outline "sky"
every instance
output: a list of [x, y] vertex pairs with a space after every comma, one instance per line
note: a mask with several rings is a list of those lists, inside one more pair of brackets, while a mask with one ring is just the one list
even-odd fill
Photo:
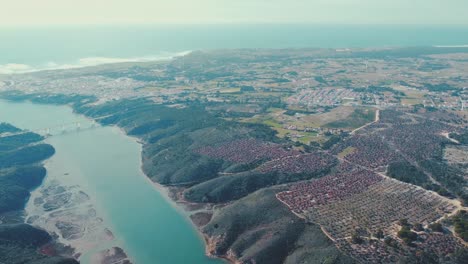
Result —
[[0, 0], [0, 27], [4, 26], [93, 25], [138, 24], [207, 24], [230, 23], [298, 23], [325, 24], [459, 24], [468, 25], [468, 0], [463, 0]]

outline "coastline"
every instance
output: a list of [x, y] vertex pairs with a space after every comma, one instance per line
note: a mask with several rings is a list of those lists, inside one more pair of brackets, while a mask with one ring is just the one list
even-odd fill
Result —
[[[170, 186], [165, 186], [151, 180], [142, 169], [143, 165], [143, 159], [142, 152], [144, 143], [137, 137], [128, 135], [123, 128], [115, 125], [108, 126], [100, 124], [99, 121], [92, 118], [81, 113], [76, 112], [72, 105], [66, 104], [64, 106], [70, 108], [74, 114], [78, 115], [91, 122], [95, 122], [100, 127], [108, 127], [113, 129], [119, 134], [128, 138], [138, 144], [139, 150], [139, 172], [144, 178], [147, 183], [150, 184], [153, 189], [158, 192], [171, 207], [176, 210], [178, 214], [184, 218], [184, 221], [188, 222], [196, 233], [200, 241], [202, 242], [205, 249], [205, 256], [211, 259], [217, 259], [225, 261], [228, 263], [237, 263], [234, 259], [223, 256], [216, 256], [209, 253], [209, 248], [210, 238], [201, 231], [200, 227], [195, 224], [190, 217], [192, 211], [183, 205], [195, 205], [198, 207], [200, 204], [185, 202], [174, 198], [175, 196], [170, 194], [175, 194]], [[99, 250], [96, 252], [81, 254], [83, 252], [74, 252], [79, 254], [74, 254], [75, 258], [83, 260], [82, 257], [86, 255], [86, 260], [94, 257], [95, 253], [106, 253]], [[99, 214], [104, 218], [102, 222], [106, 223], [105, 227], [112, 228], [111, 221], [105, 221], [104, 219], [109, 219], [100, 212]], [[101, 211], [95, 198], [91, 199], [99, 211]], [[119, 242], [118, 234], [112, 234], [116, 242]], [[69, 244], [69, 241], [59, 238], [58, 241], [64, 243]], [[208, 208], [204, 205], [202, 205], [206, 211], [212, 212], [212, 208]], [[41, 190], [39, 186], [34, 192], [37, 193]], [[119, 243], [118, 248], [124, 248], [122, 243]], [[75, 250], [79, 248], [69, 245]], [[128, 257], [132, 262], [131, 256]], [[32, 216], [31, 214], [26, 216], [28, 217]], [[33, 104], [37, 103], [31, 102]]]
[[0, 64], [0, 75], [7, 75], [22, 74], [52, 71], [73, 70], [91, 67], [97, 67], [114, 64], [137, 63], [144, 63], [163, 62], [172, 60], [177, 57], [184, 56], [191, 53], [193, 50], [187, 50], [183, 51], [156, 55], [129, 57], [88, 57], [78, 58], [69, 63], [57, 63], [52, 61], [45, 63], [41, 66], [18, 63], [12, 63]]
[[[192, 211], [188, 210], [184, 205], [196, 205], [200, 206], [202, 204], [195, 203], [191, 203], [183, 200], [177, 199], [173, 199], [179, 196], [185, 189], [184, 187], [177, 187], [180, 191], [172, 191], [171, 187], [165, 186], [156, 182], [152, 181], [150, 177], [144, 173], [143, 168], [143, 159], [142, 152], [144, 143], [137, 137], [131, 136], [126, 133], [124, 129], [118, 126], [112, 126], [122, 135], [127, 137], [135, 141], [139, 145], [140, 149], [140, 162], [139, 167], [140, 173], [151, 186], [170, 204], [172, 208], [176, 210], [192, 227], [196, 232], [200, 240], [203, 241], [205, 249], [205, 255], [209, 258], [215, 259], [219, 259], [227, 263], [232, 264], [239, 264], [238, 260], [228, 256], [217, 256], [210, 253], [211, 244], [213, 239], [208, 236], [201, 231], [201, 227], [194, 223], [194, 222], [190, 217]], [[205, 211], [209, 212], [213, 215], [213, 207], [210, 208], [206, 208], [206, 205], [202, 205], [205, 206]], [[84, 116], [88, 119], [97, 122], [93, 119], [86, 116]]]
[[[29, 197], [25, 202], [21, 222], [44, 230], [54, 238], [53, 242], [61, 247], [54, 250], [60, 256], [67, 256], [83, 263], [97, 264], [108, 263], [109, 259], [115, 259], [119, 258], [127, 263], [134, 263], [133, 257], [128, 255], [127, 245], [117, 231], [110, 217], [97, 198], [93, 189], [86, 180], [81, 179], [82, 170], [71, 161], [70, 157], [62, 138], [69, 133], [64, 133], [51, 138], [45, 137], [42, 141], [55, 149], [54, 155], [41, 162], [46, 172], [45, 176], [39, 185], [31, 189]], [[44, 135], [44, 131], [39, 132], [37, 124], [29, 119], [15, 118], [11, 115], [6, 115], [5, 121], [29, 131]], [[22, 102], [1, 99], [0, 103], [22, 106], [22, 104], [50, 105], [34, 103], [29, 100]], [[63, 104], [63, 110], [77, 115], [69, 105]], [[50, 255], [51, 248], [44, 248], [43, 254]], [[82, 115], [78, 116], [82, 119], [92, 120]]]
[[[144, 142], [137, 137], [128, 135], [122, 127], [115, 125], [103, 125], [91, 117], [82, 113], [78, 113], [74, 108], [73, 105], [65, 103], [61, 105], [70, 109], [74, 115], [78, 115], [87, 120], [96, 123], [101, 127], [107, 127], [115, 130], [115, 132], [138, 144], [139, 148], [139, 158], [138, 158], [140, 174], [151, 184], [151, 188], [155, 189], [169, 205], [171, 207], [181, 216], [182, 216], [184, 221], [189, 221], [189, 224], [200, 242], [205, 251], [204, 256], [209, 259], [216, 259], [226, 263], [236, 264], [240, 263], [239, 260], [230, 255], [229, 251], [224, 255], [214, 255], [210, 249], [212, 249], [217, 240], [216, 237], [210, 237], [202, 232], [201, 226], [197, 226], [190, 217], [190, 216], [193, 211], [186, 207], [192, 205], [196, 207], [202, 206], [206, 206], [206, 204], [194, 203], [190, 203], [177, 199], [177, 195], [172, 195], [178, 193], [172, 191], [176, 188], [179, 188], [179, 192], [183, 191], [184, 187], [165, 186], [153, 181], [144, 173], [142, 168], [143, 164], [143, 158], [142, 151]], [[46, 103], [39, 103], [26, 100], [28, 102], [32, 104], [45, 105], [51, 105]], [[210, 209], [205, 208], [206, 211], [213, 212], [213, 207], [209, 208]], [[5, 100], [11, 102], [15, 102], [17, 101]], [[114, 235], [118, 236], [118, 232]]]
[[[99, 121], [81, 113], [76, 112], [72, 105], [68, 104], [64, 104], [63, 106], [71, 109], [72, 113], [81, 117], [91, 122], [95, 122], [100, 127], [108, 127], [115, 130], [119, 134], [128, 138], [138, 144], [139, 148], [139, 169], [141, 174], [150, 186], [161, 195], [165, 201], [169, 203], [170, 207], [176, 210], [178, 214], [184, 218], [183, 220], [188, 222], [202, 244], [205, 250], [205, 256], [211, 259], [218, 259], [223, 261], [226, 263], [239, 263], [235, 260], [227, 256], [218, 256], [210, 254], [209, 250], [210, 246], [210, 238], [202, 232], [200, 227], [195, 224], [190, 217], [192, 210], [191, 210], [183, 205], [194, 205], [199, 208], [200, 204], [185, 202], [174, 198], [175, 196], [171, 195], [171, 193], [175, 194], [176, 192], [171, 191], [172, 186], [165, 186], [151, 180], [144, 172], [142, 168], [143, 164], [143, 157], [142, 152], [144, 143], [137, 137], [128, 135], [123, 128], [115, 125], [103, 125], [99, 123]], [[99, 204], [94, 201], [96, 201], [95, 197], [93, 197], [93, 203], [98, 211], [100, 216], [105, 220], [110, 218], [103, 214]], [[92, 254], [74, 254], [75, 258], [83, 261], [82, 257], [84, 256], [93, 257], [87, 255], [94, 255], [94, 253], [106, 253], [98, 250]], [[103, 221], [108, 225], [104, 226], [114, 231], [113, 228], [112, 221]], [[115, 243], [120, 241], [118, 233], [112, 233], [115, 239]], [[50, 105], [48, 104], [38, 103], [27, 100], [25, 101], [32, 104], [45, 105]], [[212, 208], [206, 208], [206, 205], [202, 205], [206, 211], [212, 212]], [[33, 193], [39, 193], [41, 186], [40, 186], [34, 190]], [[70, 242], [62, 239], [58, 239], [59, 242]], [[4, 100], [7, 102], [17, 103], [17, 102], [9, 100]], [[34, 195], [31, 195], [32, 199], [30, 201], [32, 206]], [[33, 214], [28, 214], [25, 219], [29, 218]], [[124, 250], [125, 241], [121, 246]], [[49, 165], [50, 161], [47, 161], [45, 165]], [[74, 250], [78, 249], [70, 245]], [[130, 255], [129, 260], [133, 261]], [[49, 230], [50, 232], [54, 232], [54, 230]], [[81, 252], [74, 251], [77, 253], [83, 253]], [[180, 189], [184, 187], [176, 187]]]

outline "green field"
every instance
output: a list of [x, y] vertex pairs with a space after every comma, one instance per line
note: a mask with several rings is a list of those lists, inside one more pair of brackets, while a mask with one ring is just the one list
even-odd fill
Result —
[[358, 128], [366, 124], [374, 121], [375, 119], [375, 109], [365, 109], [361, 108], [359, 109], [355, 109], [353, 113], [347, 117], [343, 119], [331, 122], [324, 125], [324, 127], [330, 128], [341, 129], [353, 129]]

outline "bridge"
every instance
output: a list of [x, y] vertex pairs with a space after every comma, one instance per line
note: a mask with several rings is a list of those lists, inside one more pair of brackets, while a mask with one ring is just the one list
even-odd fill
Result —
[[99, 127], [97, 121], [111, 116], [112, 115], [100, 116], [102, 117], [93, 118], [89, 125], [84, 126], [81, 122], [77, 121], [77, 122], [62, 123], [54, 126], [41, 128], [30, 130], [25, 129], [17, 132], [12, 132], [0, 133], [0, 138], [15, 136], [21, 135], [29, 133], [35, 133], [45, 137], [48, 137], [72, 133], [77, 133]]

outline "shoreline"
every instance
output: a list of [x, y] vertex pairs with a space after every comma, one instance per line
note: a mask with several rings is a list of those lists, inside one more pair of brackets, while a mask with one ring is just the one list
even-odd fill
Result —
[[[206, 204], [190, 203], [174, 199], [171, 195], [171, 188], [177, 188], [175, 187], [165, 186], [151, 180], [151, 178], [146, 175], [143, 170], [143, 158], [142, 151], [144, 142], [137, 137], [128, 135], [124, 129], [116, 125], [103, 125], [93, 118], [81, 113], [76, 112], [71, 104], [63, 104], [63, 106], [68, 107], [74, 115], [78, 115], [91, 122], [95, 122], [100, 127], [107, 127], [116, 130], [117, 133], [128, 138], [138, 144], [139, 148], [139, 169], [141, 174], [145, 179], [162, 197], [165, 201], [169, 203], [172, 208], [190, 224], [193, 231], [195, 231], [205, 250], [205, 256], [210, 259], [217, 259], [223, 261], [224, 263], [235, 264], [239, 262], [227, 256], [219, 256], [210, 254], [208, 249], [211, 238], [206, 235], [202, 232], [200, 227], [195, 224], [190, 217], [191, 213], [196, 210], [191, 210], [183, 205], [190, 205], [190, 204], [199, 206], [202, 205], [202, 208], [208, 212], [212, 213], [212, 208], [206, 208]], [[51, 105], [46, 103], [36, 103], [26, 99], [24, 102], [40, 105]], [[12, 103], [22, 103], [6, 99], [0, 99]], [[33, 192], [38, 192], [41, 186], [39, 186]], [[107, 221], [110, 227], [113, 227], [112, 223]], [[133, 261], [130, 255], [129, 260]], [[114, 236], [118, 237], [118, 232]], [[108, 217], [104, 218], [108, 220]], [[179, 188], [184, 188], [182, 187], [176, 187]], [[25, 219], [26, 221], [27, 215]], [[116, 240], [120, 240], [120, 238]]]
[[[81, 173], [74, 167], [57, 170], [52, 164], [58, 164], [62, 162], [57, 160], [57, 144], [46, 135], [35, 130], [35, 128], [31, 130], [15, 123], [16, 122], [10, 122], [22, 128], [35, 133], [43, 137], [43, 143], [53, 146], [55, 150], [54, 155], [39, 163], [46, 169], [46, 175], [39, 185], [29, 191], [30, 194], [24, 204], [23, 214], [21, 217], [21, 222], [43, 230], [50, 234], [53, 238], [52, 244], [61, 246], [54, 249], [56, 256], [60, 256], [72, 258], [82, 263], [105, 263], [108, 258], [122, 257], [130, 263], [135, 263], [133, 258], [129, 255], [124, 241], [121, 236], [114, 232], [116, 230], [110, 218], [97, 199], [93, 190], [86, 181], [78, 181], [73, 178], [68, 178], [68, 175], [74, 175]], [[95, 212], [94, 218], [89, 222], [96, 221], [100, 223], [97, 226], [99, 232], [96, 236], [102, 241], [96, 245], [95, 242], [84, 237], [88, 236], [92, 233], [79, 233], [79, 238], [65, 238], [61, 229], [54, 224], [61, 221], [61, 216], [51, 217], [51, 215], [67, 211], [71, 211], [71, 216], [66, 214], [66, 217], [81, 217], [84, 212], [83, 207]], [[64, 193], [76, 199], [76, 195], [85, 195], [85, 200], [76, 205], [65, 205], [50, 211], [43, 208], [41, 204], [34, 203], [36, 198], [42, 199], [44, 190], [48, 188], [64, 188]], [[52, 104], [35, 103], [30, 100], [18, 101], [0, 98], [0, 102], [15, 104], [26, 103], [47, 106]], [[70, 104], [63, 104], [61, 106], [69, 109], [71, 114], [76, 115], [90, 122], [96, 122], [82, 114], [76, 113]], [[67, 134], [68, 133], [54, 135], [60, 137]], [[62, 148], [62, 158], [64, 152]]]
[[77, 58], [70, 62], [54, 63], [56, 62], [46, 62], [40, 65], [33, 64], [11, 63], [0, 64], [0, 76], [18, 75], [25, 74], [46, 72], [53, 71], [76, 70], [86, 68], [132, 63], [154, 63], [170, 61], [178, 57], [186, 56], [194, 50], [183, 50], [185, 51], [173, 52], [164, 52], [158, 55], [137, 56], [131, 57], [94, 57], [92, 56]]
[[[139, 138], [132, 136], [128, 135], [124, 129], [118, 126], [114, 125], [109, 127], [114, 127], [120, 134], [133, 140], [139, 145], [140, 149], [140, 162], [139, 167], [140, 173], [151, 186], [169, 203], [171, 207], [179, 213], [192, 227], [196, 232], [198, 236], [203, 243], [205, 248], [205, 256], [211, 259], [218, 259], [223, 261], [229, 264], [238, 264], [237, 260], [226, 256], [216, 256], [209, 253], [210, 246], [210, 242], [211, 238], [202, 232], [200, 226], [196, 225], [190, 217], [190, 211], [182, 205], [203, 205], [196, 203], [192, 203], [182, 200], [176, 200], [171, 197], [171, 194], [176, 195], [182, 193], [177, 191], [173, 192], [171, 191], [171, 187], [162, 185], [162, 184], [152, 181], [150, 177], [143, 171], [143, 143]], [[213, 213], [213, 208], [204, 208], [208, 212]], [[93, 119], [86, 116], [86, 118], [97, 122]], [[176, 187], [184, 190], [186, 189], [183, 187]]]

